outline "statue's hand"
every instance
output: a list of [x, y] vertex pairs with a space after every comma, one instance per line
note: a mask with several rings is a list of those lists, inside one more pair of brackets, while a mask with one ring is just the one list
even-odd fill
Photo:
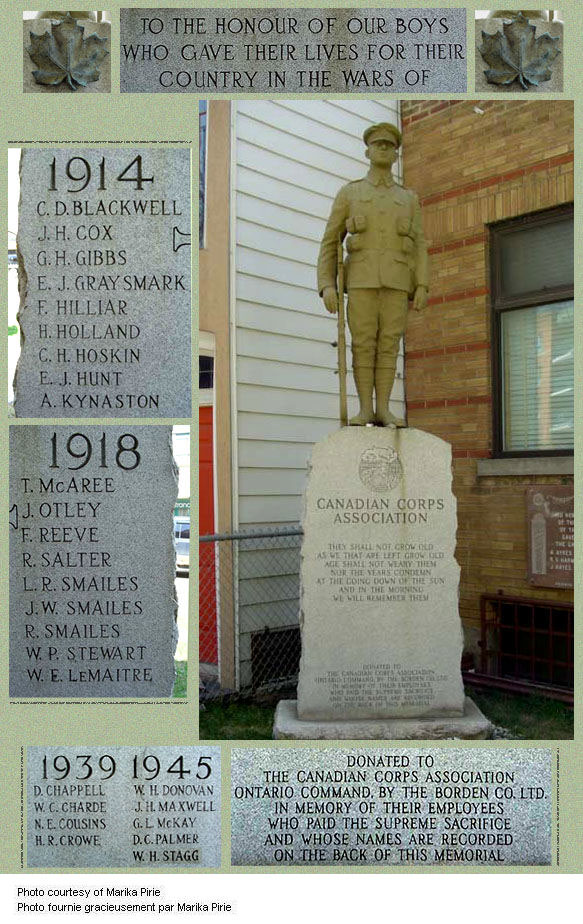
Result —
[[338, 298], [336, 290], [332, 285], [324, 288], [322, 295], [323, 300], [327, 311], [332, 314], [336, 314], [338, 311]]
[[428, 291], [427, 287], [423, 286], [418, 286], [415, 292], [413, 302], [413, 309], [418, 312], [422, 311], [426, 308], [428, 299]]

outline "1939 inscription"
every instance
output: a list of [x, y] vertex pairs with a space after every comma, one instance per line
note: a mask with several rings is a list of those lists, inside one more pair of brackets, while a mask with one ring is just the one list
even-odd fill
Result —
[[71, 747], [29, 748], [27, 766], [28, 804], [28, 837], [27, 866], [32, 867], [117, 867], [181, 866], [216, 867], [220, 862], [220, 753], [217, 747], [147, 747], [138, 750], [128, 747]]

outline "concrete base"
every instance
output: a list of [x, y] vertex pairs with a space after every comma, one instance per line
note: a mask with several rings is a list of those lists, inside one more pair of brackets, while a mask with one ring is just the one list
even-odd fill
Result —
[[399, 718], [344, 720], [312, 720], [302, 721], [297, 718], [297, 700], [283, 700], [279, 702], [275, 713], [273, 739], [314, 740], [429, 740], [456, 739], [486, 739], [491, 737], [493, 727], [471, 699], [465, 697], [463, 716], [439, 718]]

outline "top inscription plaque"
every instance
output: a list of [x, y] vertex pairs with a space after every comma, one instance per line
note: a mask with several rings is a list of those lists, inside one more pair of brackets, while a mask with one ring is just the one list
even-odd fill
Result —
[[120, 88], [122, 92], [178, 93], [315, 94], [404, 92], [409, 93], [466, 92], [466, 15], [464, 9], [382, 9], [248, 8], [189, 9], [136, 8], [120, 10]]

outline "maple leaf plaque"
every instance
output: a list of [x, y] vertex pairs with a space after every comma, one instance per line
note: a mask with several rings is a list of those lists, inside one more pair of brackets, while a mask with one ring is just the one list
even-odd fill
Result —
[[531, 86], [537, 86], [542, 82], [550, 80], [552, 75], [551, 64], [560, 53], [558, 47], [559, 37], [551, 37], [548, 32], [536, 37], [536, 27], [529, 22], [527, 18], [520, 13], [516, 18], [503, 24], [503, 32], [498, 32], [492, 35], [482, 31], [483, 43], [479, 50], [483, 58], [490, 68], [484, 72], [488, 83], [506, 86], [517, 80], [524, 91]]
[[107, 39], [94, 34], [84, 37], [84, 26], [79, 26], [75, 19], [69, 15], [60, 22], [51, 24], [51, 31], [40, 35], [30, 34], [31, 44], [27, 52], [39, 69], [32, 72], [36, 82], [43, 85], [56, 86], [66, 81], [71, 89], [75, 90], [99, 79], [100, 73], [99, 65], [109, 53], [105, 48]]

